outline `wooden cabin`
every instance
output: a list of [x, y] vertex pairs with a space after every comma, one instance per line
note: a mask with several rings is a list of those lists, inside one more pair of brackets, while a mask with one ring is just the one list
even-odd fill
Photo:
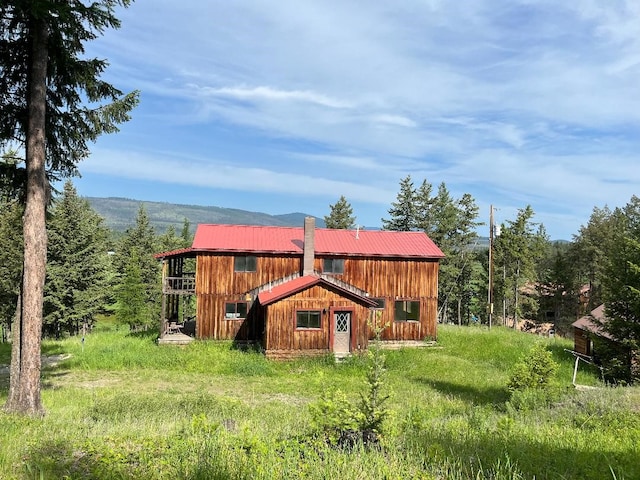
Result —
[[605, 332], [597, 322], [601, 323], [606, 322], [604, 304], [591, 311], [589, 315], [584, 316], [572, 323], [574, 330], [574, 351], [579, 354], [589, 357], [593, 357], [593, 337], [594, 335], [613, 342], [613, 338], [606, 332]]
[[[167, 324], [179, 316], [181, 295], [196, 295], [195, 338], [232, 339], [240, 343], [249, 342], [260, 343], [269, 357], [289, 357], [299, 355], [319, 355], [331, 352], [341, 355], [366, 348], [373, 334], [371, 322], [387, 326], [382, 333], [382, 341], [405, 343], [436, 339], [436, 328], [439, 260], [445, 256], [428, 236], [421, 232], [406, 232], [315, 228], [315, 219], [307, 216], [303, 227], [285, 227], [199, 224], [191, 248], [156, 254], [163, 262], [163, 312], [161, 336], [167, 331]], [[183, 270], [187, 258], [195, 258], [195, 272], [189, 273]]]

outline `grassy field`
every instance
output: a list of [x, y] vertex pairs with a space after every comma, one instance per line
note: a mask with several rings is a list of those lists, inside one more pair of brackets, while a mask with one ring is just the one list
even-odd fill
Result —
[[[0, 478], [7, 479], [128, 479], [272, 479], [276, 478], [341, 479], [640, 479], [640, 390], [633, 388], [606, 388], [598, 383], [597, 373], [581, 368], [577, 383], [597, 388], [575, 390], [572, 386], [573, 358], [564, 349], [572, 345], [563, 339], [545, 339], [500, 328], [492, 329], [440, 326], [437, 347], [386, 352], [385, 392], [391, 395], [387, 405], [390, 410], [381, 443], [375, 448], [336, 449], [328, 446], [314, 434], [309, 405], [316, 403], [326, 392], [338, 390], [355, 402], [366, 388], [367, 356], [336, 364], [329, 358], [276, 362], [266, 360], [260, 353], [235, 351], [229, 342], [196, 342], [186, 347], [157, 346], [152, 335], [133, 336], [123, 329], [106, 328], [87, 337], [83, 345], [77, 338], [43, 344], [44, 354], [70, 356], [43, 372], [43, 401], [48, 414], [41, 420], [0, 414]], [[511, 367], [536, 342], [545, 342], [560, 365], [552, 396], [521, 395], [511, 399], [506, 387]], [[0, 373], [0, 403], [6, 400], [8, 379], [6, 373]], [[0, 364], [9, 364], [9, 346], [0, 344]]]

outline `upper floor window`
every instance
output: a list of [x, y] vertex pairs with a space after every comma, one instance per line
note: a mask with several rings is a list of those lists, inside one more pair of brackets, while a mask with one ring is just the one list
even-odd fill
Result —
[[234, 272], [256, 272], [257, 259], [255, 256], [235, 256], [234, 259]]
[[419, 321], [420, 315], [420, 302], [418, 301], [405, 300], [395, 301], [395, 310], [394, 321]]
[[334, 258], [325, 258], [323, 261], [323, 273], [342, 274], [344, 273], [344, 259]]
[[314, 328], [319, 329], [321, 326], [321, 311], [311, 310], [300, 310], [296, 312], [296, 328]]
[[247, 302], [230, 302], [225, 304], [225, 319], [230, 320], [241, 319], [245, 319], [247, 316]]

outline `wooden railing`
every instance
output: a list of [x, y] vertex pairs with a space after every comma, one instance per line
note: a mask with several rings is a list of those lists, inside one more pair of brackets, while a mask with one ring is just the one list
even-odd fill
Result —
[[165, 277], [163, 284], [163, 293], [186, 294], [191, 294], [195, 293], [196, 288], [195, 281], [195, 275], [192, 273], [186, 273], [182, 276], [178, 277]]

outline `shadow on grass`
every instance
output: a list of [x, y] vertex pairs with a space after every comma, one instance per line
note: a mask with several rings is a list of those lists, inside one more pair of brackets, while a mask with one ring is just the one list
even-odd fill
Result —
[[479, 406], [484, 405], [503, 405], [509, 398], [509, 394], [506, 388], [487, 387], [485, 388], [475, 386], [459, 384], [440, 380], [424, 379], [419, 379], [420, 382], [432, 388], [445, 395], [450, 395], [458, 398], [473, 405]]

